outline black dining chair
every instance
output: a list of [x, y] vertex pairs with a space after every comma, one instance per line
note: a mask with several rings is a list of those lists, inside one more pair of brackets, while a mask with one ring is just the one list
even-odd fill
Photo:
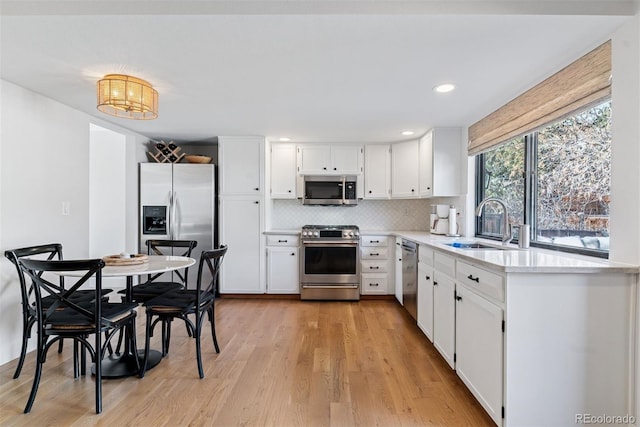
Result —
[[[168, 273], [159, 273], [148, 275], [146, 281], [132, 287], [132, 302], [143, 303], [149, 300], [172, 290], [182, 289], [187, 287], [188, 281], [188, 267], [181, 271], [176, 271], [172, 272], [171, 280], [167, 281], [164, 279]], [[147, 251], [148, 255], [169, 255], [191, 257], [192, 251], [197, 245], [197, 241], [191, 240], [181, 240], [151, 239], [146, 241]], [[171, 333], [171, 320], [166, 321], [162, 321], [162, 357], [167, 354]], [[119, 351], [122, 341], [118, 341], [117, 351]]]
[[[202, 366], [201, 347], [201, 332], [205, 316], [208, 316], [211, 326], [212, 338], [216, 353], [220, 352], [215, 329], [215, 319], [214, 304], [216, 295], [219, 270], [228, 247], [223, 245], [219, 248], [202, 252], [199, 262], [197, 284], [196, 289], [176, 289], [163, 294], [144, 303], [146, 310], [145, 355], [140, 372], [140, 378], [144, 377], [149, 355], [150, 339], [155, 325], [159, 318], [163, 323], [176, 319], [182, 319], [185, 323], [192, 336], [196, 341], [197, 364], [200, 378], [204, 378], [204, 371]], [[211, 274], [211, 283], [203, 283], [203, 273], [206, 267]], [[195, 315], [194, 322], [189, 318], [191, 314]], [[168, 352], [168, 342], [166, 346]]]
[[[35, 296], [37, 341], [36, 358], [36, 368], [31, 391], [24, 413], [30, 413], [36, 396], [48, 350], [57, 341], [68, 338], [79, 344], [83, 351], [88, 350], [95, 365], [95, 413], [102, 413], [102, 359], [106, 348], [115, 333], [126, 327], [135, 346], [135, 321], [137, 304], [120, 302], [112, 303], [104, 301], [102, 297], [102, 270], [105, 264], [102, 259], [72, 260], [41, 260], [21, 258], [18, 263], [23, 272], [33, 281], [33, 292]], [[62, 292], [58, 291], [57, 285], [46, 279], [47, 273], [73, 275], [74, 271], [79, 277], [67, 278], [67, 282], [75, 282]], [[85, 284], [93, 294], [93, 299], [78, 301], [75, 297]], [[50, 295], [54, 298], [46, 309], [43, 304], [43, 295]], [[103, 332], [107, 337], [103, 343], [102, 337]], [[92, 334], [94, 338], [92, 345], [89, 338]], [[134, 358], [138, 365], [138, 359]]]
[[[50, 243], [52, 244], [39, 245], [8, 250], [4, 252], [5, 257], [11, 261], [16, 268], [20, 286], [21, 293], [22, 315], [22, 338], [21, 351], [13, 378], [16, 379], [20, 376], [24, 363], [27, 351], [28, 341], [31, 336], [31, 331], [37, 319], [34, 290], [32, 281], [26, 279], [24, 274], [18, 263], [18, 260], [25, 257], [33, 258], [34, 257], [47, 260], [63, 260], [61, 243]], [[94, 297], [94, 290], [83, 290], [74, 293], [73, 298], [74, 302], [91, 301]], [[42, 307], [46, 310], [55, 300], [54, 295], [47, 295], [42, 297]], [[65, 291], [64, 277], [60, 276], [57, 285], [51, 289], [57, 293]], [[77, 348], [74, 349], [74, 373], [77, 378], [78, 375], [77, 354]], [[61, 353], [63, 349], [63, 340], [59, 340], [58, 352]], [[103, 298], [113, 290], [110, 289], [102, 289]], [[82, 372], [84, 375], [84, 363], [82, 366]]]

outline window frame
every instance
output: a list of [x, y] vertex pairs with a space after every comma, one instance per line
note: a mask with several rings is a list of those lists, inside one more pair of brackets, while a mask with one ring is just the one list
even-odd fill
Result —
[[[609, 251], [605, 251], [574, 246], [562, 245], [535, 241], [534, 238], [537, 234], [536, 206], [537, 204], [537, 181], [538, 177], [537, 164], [538, 131], [537, 129], [524, 135], [524, 224], [530, 224], [532, 238], [529, 246], [563, 252], [584, 255], [607, 259], [609, 258]], [[476, 172], [475, 173], [475, 207], [486, 197], [484, 181], [485, 177], [484, 156], [484, 152], [477, 155], [475, 161]], [[500, 238], [489, 234], [482, 234], [482, 224], [481, 217], [475, 217], [475, 236], [480, 238], [500, 241]], [[518, 238], [514, 238], [513, 242], [518, 242]], [[599, 103], [607, 102], [607, 100], [603, 100]], [[579, 114], [579, 111], [573, 114]]]

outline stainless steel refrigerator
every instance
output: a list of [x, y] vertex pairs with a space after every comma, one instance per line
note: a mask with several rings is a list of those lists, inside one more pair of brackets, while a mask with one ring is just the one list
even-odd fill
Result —
[[[146, 240], [153, 239], [196, 240], [197, 246], [192, 253], [192, 257], [198, 260], [202, 251], [212, 249], [215, 243], [216, 220], [215, 213], [216, 199], [215, 164], [180, 164], [158, 163], [140, 163], [139, 169], [140, 239], [140, 253], [146, 253]], [[198, 263], [189, 269], [188, 287], [192, 288], [196, 286]], [[210, 275], [206, 274], [203, 278], [210, 281]]]

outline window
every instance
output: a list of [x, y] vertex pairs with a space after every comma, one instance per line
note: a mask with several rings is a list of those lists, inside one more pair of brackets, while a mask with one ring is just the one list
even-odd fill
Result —
[[[508, 207], [510, 224], [531, 224], [531, 245], [607, 257], [609, 247], [609, 222], [611, 139], [611, 101], [607, 102], [587, 109], [524, 136], [515, 139], [477, 156], [477, 204], [486, 197], [497, 197], [505, 201]], [[489, 238], [500, 238], [502, 217], [499, 205], [488, 204], [477, 222], [476, 235]]]

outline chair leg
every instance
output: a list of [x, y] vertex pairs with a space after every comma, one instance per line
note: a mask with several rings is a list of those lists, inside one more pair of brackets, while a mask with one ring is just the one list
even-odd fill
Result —
[[170, 317], [166, 322], [167, 327], [166, 328], [166, 332], [165, 351], [165, 355], [168, 354], [169, 350], [170, 343], [171, 337], [171, 324], [172, 320]]
[[58, 352], [59, 354], [63, 352], [63, 341], [65, 340], [60, 340], [58, 346]]
[[198, 370], [200, 379], [204, 378], [204, 373], [202, 364], [201, 349], [201, 339], [200, 341], [202, 323], [204, 312], [201, 317], [197, 311], [196, 313], [196, 322], [195, 326], [194, 337], [196, 340], [196, 350]]
[[220, 349], [218, 343], [215, 328], [215, 317], [214, 308], [212, 305], [207, 311], [209, 319], [211, 326], [211, 331], [214, 345], [216, 352], [216, 353], [220, 353]]
[[78, 341], [74, 340], [73, 345], [73, 357], [74, 375], [74, 379], [77, 379], [80, 375], [80, 367], [79, 354], [80, 350], [79, 349], [79, 345]]
[[26, 319], [24, 319], [23, 323], [23, 327], [22, 342], [21, 351], [15, 373], [14, 374], [13, 379], [17, 379], [20, 375], [21, 371], [23, 367], [27, 351], [28, 339], [29, 339], [31, 327], [32, 327], [34, 322]]
[[[95, 358], [94, 362], [95, 366], [95, 409], [97, 414], [101, 414], [102, 410], [102, 359], [103, 355], [102, 346], [102, 334], [98, 331], [95, 335], [95, 348], [94, 350], [95, 354]], [[86, 358], [86, 354], [84, 346], [82, 346], [83, 350], [83, 358], [87, 359]]]
[[42, 366], [44, 362], [44, 350], [45, 346], [41, 334], [38, 334], [38, 344], [36, 352], [36, 368], [33, 381], [31, 392], [24, 410], [25, 414], [30, 412], [31, 410], [36, 396], [40, 381], [42, 372]]
[[145, 343], [144, 352], [144, 358], [139, 370], [139, 378], [143, 378], [145, 374], [147, 366], [149, 355], [150, 341], [151, 333], [152, 315], [147, 312], [146, 319]]

